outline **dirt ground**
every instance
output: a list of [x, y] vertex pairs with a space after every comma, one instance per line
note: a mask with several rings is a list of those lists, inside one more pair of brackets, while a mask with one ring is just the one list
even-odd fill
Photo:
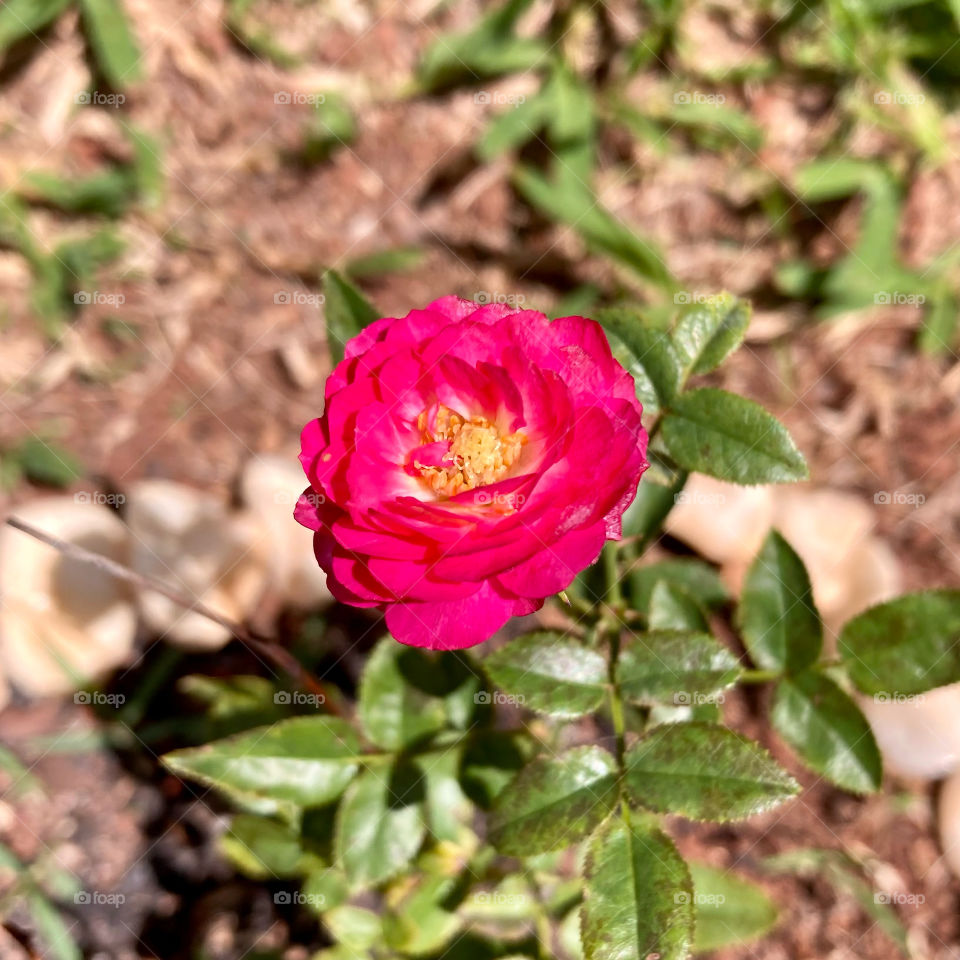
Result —
[[[385, 315], [397, 315], [447, 293], [513, 295], [545, 310], [581, 282], [613, 283], [610, 268], [586, 256], [575, 234], [542, 221], [517, 199], [504, 164], [477, 165], [471, 146], [491, 112], [468, 91], [398, 100], [423, 49], [437, 33], [472, 22], [469, 4], [423, 19], [424, 3], [363, 5], [346, 0], [320, 8], [273, 2], [264, 14], [284, 47], [309, 54], [309, 66], [284, 70], [245, 51], [223, 27], [221, 5], [211, 0], [128, 3], [146, 55], [146, 81], [131, 93], [123, 114], [162, 143], [166, 193], [158, 208], [127, 215], [119, 226], [127, 251], [98, 277], [98, 293], [123, 297], [122, 307], [96, 302], [81, 309], [58, 344], [45, 340], [30, 312], [28, 267], [17, 253], [0, 250], [0, 297], [6, 311], [0, 353], [0, 448], [31, 434], [55, 435], [107, 489], [145, 477], [165, 477], [229, 493], [239, 468], [255, 452], [295, 452], [299, 428], [321, 410], [323, 380], [330, 367], [316, 279], [320, 270], [388, 247], [419, 246], [425, 258], [411, 269], [363, 281], [364, 291]], [[821, 324], [771, 294], [772, 274], [789, 241], [762, 227], [735, 174], [736, 159], [699, 154], [667, 166], [638, 148], [603, 186], [610, 207], [664, 247], [671, 269], [691, 290], [729, 289], [752, 297], [758, 310], [745, 347], [718, 377], [722, 385], [763, 402], [785, 421], [810, 463], [813, 482], [857, 493], [872, 504], [881, 490], [923, 494], [923, 505], [875, 505], [879, 530], [899, 555], [907, 588], [957, 584], [960, 573], [960, 361], [922, 355], [910, 347], [918, 319], [912, 308]], [[102, 957], [185, 957], [189, 938], [206, 944], [209, 957], [238, 957], [247, 949], [309, 942], [310, 935], [252, 884], [236, 879], [211, 850], [212, 834], [225, 809], [200, 792], [192, 797], [142, 761], [155, 747], [95, 747], [80, 753], [47, 749], [50, 737], [94, 735], [90, 712], [73, 704], [19, 702], [2, 714], [2, 737], [44, 785], [44, 794], [7, 792], [0, 804], [0, 837], [27, 860], [51, 848], [95, 883], [128, 893], [123, 909], [79, 917], [85, 942]], [[877, 881], [923, 901], [898, 907], [917, 958], [960, 958], [960, 887], [940, 859], [933, 819], [934, 789], [889, 781], [883, 795], [859, 800], [799, 772], [806, 792], [779, 812], [734, 828], [675, 824], [682, 849], [720, 866], [736, 866], [768, 886], [783, 910], [782, 923], [763, 943], [718, 954], [724, 960], [889, 960], [895, 947], [849, 896], [823, 881], [771, 876], [760, 869], [763, 856], [801, 847], [843, 849], [864, 857]], [[73, 13], [68, 13], [18, 67], [6, 71], [0, 115], [0, 183], [8, 187], [29, 169], [85, 174], [128, 151], [113, 107], [72, 109], [87, 68]], [[772, 170], [790, 169], [830, 129], [829, 108], [772, 83], [744, 106], [778, 134], [760, 158]], [[358, 137], [324, 163], [308, 166], [294, 159], [310, 106], [275, 102], [278, 91], [342, 90], [358, 114]], [[917, 178], [909, 200], [903, 250], [921, 260], [956, 238], [960, 201], [947, 173]], [[759, 737], [762, 703], [740, 695], [726, 707], [736, 727]], [[48, 238], [85, 222], [42, 209], [34, 222]], [[856, 226], [840, 216], [821, 230], [824, 253], [848, 240]], [[229, 930], [205, 927], [223, 902], [235, 908]], [[27, 957], [14, 924], [0, 957]], [[25, 482], [4, 497], [4, 509], [37, 494]], [[796, 774], [797, 762], [775, 744], [779, 757]], [[200, 658], [177, 670], [203, 670]]]

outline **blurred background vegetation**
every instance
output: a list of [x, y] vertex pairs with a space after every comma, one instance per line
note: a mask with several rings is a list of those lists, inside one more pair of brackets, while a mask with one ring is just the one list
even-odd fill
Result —
[[[745, 349], [713, 381], [761, 401], [786, 421], [809, 460], [813, 479], [875, 501], [878, 527], [899, 555], [907, 588], [955, 582], [960, 573], [960, 491], [955, 468], [960, 419], [957, 320], [960, 285], [960, 177], [957, 81], [960, 76], [960, 4], [955, 0], [644, 0], [496, 0], [6, 0], [0, 12], [0, 492], [5, 508], [51, 488], [121, 491], [141, 478], [169, 477], [228, 499], [245, 462], [269, 451], [291, 459], [301, 425], [320, 412], [323, 381], [341, 351], [331, 307], [359, 290], [384, 314], [401, 314], [447, 293], [564, 315], [639, 304], [652, 323], [667, 325], [681, 308], [725, 289], [754, 303]], [[158, 718], [155, 698], [183, 673], [245, 673], [258, 667], [237, 652], [178, 665], [154, 651], [118, 682], [129, 702], [110, 743], [156, 790], [135, 821], [147, 837], [129, 857], [155, 845], [165, 882], [209, 856], [211, 822], [157, 772], [154, 751], [223, 733], [244, 710], [267, 719], [263, 683], [229, 690], [185, 680], [176, 703], [219, 702], [227, 717]], [[809, 818], [793, 826], [814, 846], [824, 819], [853, 850], [890, 827], [891, 805], [868, 815], [827, 793], [812, 800]], [[78, 950], [47, 899], [71, 895], [57, 864], [23, 854], [33, 918], [64, 958]], [[325, 636], [324, 663], [348, 688], [362, 660], [341, 654], [353, 625], [304, 617], [284, 623], [296, 650], [314, 650]], [[63, 712], [5, 718], [10, 739], [81, 758], [103, 742], [86, 727], [62, 740]], [[260, 915], [217, 954], [215, 929], [181, 931], [153, 913], [154, 942], [201, 941], [209, 958], [256, 940], [271, 924]], [[924, 873], [932, 954], [957, 936], [952, 899], [935, 873]], [[202, 880], [166, 888], [250, 908], [250, 888], [196, 869]], [[842, 915], [836, 930], [864, 956], [889, 957], [890, 941]], [[911, 847], [931, 839], [915, 810], [884, 855], [909, 873]], [[848, 859], [822, 855], [867, 911], [872, 901]], [[830, 898], [798, 882], [785, 891], [812, 911]], [[98, 753], [92, 783], [76, 782], [91, 794], [117, 770]], [[880, 500], [881, 492], [922, 494], [922, 508]], [[16, 784], [27, 782], [14, 754], [0, 757]], [[121, 782], [104, 807], [120, 818], [125, 805]], [[906, 951], [907, 933], [881, 911], [881, 921]], [[763, 957], [789, 956], [791, 929]], [[123, 956], [121, 938], [100, 945]]]

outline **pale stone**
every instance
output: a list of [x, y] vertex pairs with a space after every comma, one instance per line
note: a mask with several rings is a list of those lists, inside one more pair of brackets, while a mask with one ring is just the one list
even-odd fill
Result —
[[960, 683], [912, 696], [905, 696], [893, 691], [873, 697], [858, 697], [860, 704], [869, 721], [887, 766], [893, 773], [909, 778], [933, 780], [945, 776], [960, 766]]
[[956, 876], [960, 878], [960, 768], [944, 784], [939, 797], [939, 830], [944, 859]]
[[306, 480], [295, 456], [264, 455], [250, 459], [243, 472], [240, 485], [243, 504], [260, 522], [260, 535], [263, 549], [270, 558], [271, 586], [293, 607], [314, 608], [328, 606], [333, 600], [326, 584], [326, 575], [317, 563], [313, 548], [313, 532], [294, 521], [293, 511], [300, 494], [306, 486]]
[[[149, 480], [138, 483], [128, 492], [126, 516], [131, 535], [130, 563], [134, 571], [157, 579], [232, 621], [244, 621], [262, 597], [268, 574], [268, 562], [261, 545], [258, 524], [250, 514], [230, 511], [220, 500], [186, 486], [166, 480]], [[232, 631], [150, 589], [139, 590], [139, 606], [147, 624], [172, 643], [191, 649], [216, 649], [229, 641]]]
[[[39, 696], [65, 693], [94, 681], [128, 660], [136, 634], [136, 615], [128, 584], [89, 564], [68, 558], [52, 547], [6, 525], [0, 531], [0, 655], [10, 681], [27, 694]], [[122, 562], [127, 550], [127, 532], [118, 517], [105, 506], [81, 502], [74, 497], [43, 498], [17, 508], [14, 514], [27, 523], [68, 542]]]
[[693, 474], [677, 498], [677, 503], [666, 519], [665, 528], [668, 533], [687, 544], [708, 559], [720, 564], [735, 563], [751, 559], [757, 552], [773, 521], [774, 508], [772, 492], [770, 486], [746, 487], [722, 482], [700, 474]]

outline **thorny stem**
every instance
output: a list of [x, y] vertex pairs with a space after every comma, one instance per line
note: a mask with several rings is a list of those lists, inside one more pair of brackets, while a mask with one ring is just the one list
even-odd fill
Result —
[[208, 607], [200, 601], [176, 590], [156, 579], [140, 573], [103, 555], [57, 538], [15, 517], [7, 517], [6, 524], [52, 547], [68, 558], [93, 566], [111, 575], [144, 589], [158, 593], [175, 603], [224, 627], [257, 654], [269, 660], [286, 673], [299, 685], [311, 693], [323, 698], [322, 702], [331, 713], [342, 713], [334, 699], [326, 696], [325, 687], [288, 651], [275, 642], [258, 636], [241, 623], [224, 616]]

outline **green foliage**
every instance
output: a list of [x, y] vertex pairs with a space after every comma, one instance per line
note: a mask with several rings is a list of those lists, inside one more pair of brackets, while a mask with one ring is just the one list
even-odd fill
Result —
[[741, 484], [779, 483], [793, 482], [807, 478], [807, 468], [803, 457], [782, 425], [759, 405], [743, 397], [713, 388], [703, 388], [685, 393], [676, 400], [664, 418], [662, 434], [669, 453], [685, 469], [704, 473], [726, 481]]
[[563, 848], [579, 841], [610, 813], [618, 799], [619, 792], [617, 767], [613, 757], [600, 747], [590, 746], [569, 751], [554, 758], [540, 758], [527, 765], [516, 778], [499, 794], [490, 823], [490, 840], [502, 853], [515, 856], [527, 856]]
[[737, 658], [708, 634], [666, 630], [633, 635], [631, 644], [622, 652], [618, 660], [617, 675], [621, 692], [628, 701], [650, 706], [658, 702], [685, 705], [707, 699], [735, 683], [741, 671]]
[[874, 607], [857, 616], [844, 626], [839, 643], [841, 657], [853, 683], [861, 692], [869, 694], [896, 693], [912, 695], [960, 681], [960, 590], [932, 590], [902, 596]]
[[119, 0], [78, 0], [88, 38], [95, 53], [98, 65], [111, 86], [116, 89], [121, 89], [134, 83], [141, 78], [141, 54], [133, 35], [125, 13]]
[[694, 819], [722, 821], [742, 819], [769, 810], [792, 798], [800, 790], [795, 781], [758, 745], [723, 726], [699, 723], [659, 725], [629, 750], [625, 758], [627, 791], [633, 801], [657, 812], [678, 814]]
[[536, 67], [544, 60], [548, 52], [546, 44], [539, 38], [519, 36], [516, 29], [519, 19], [531, 5], [532, 0], [507, 0], [480, 20], [472, 30], [458, 35], [439, 37], [427, 50], [420, 64], [419, 80], [423, 90], [436, 91], [461, 83]]
[[626, 957], [640, 959], [656, 953], [663, 960], [681, 960], [687, 956], [693, 939], [693, 887], [688, 869], [670, 839], [656, 827], [643, 822], [613, 817], [606, 822], [591, 840], [584, 869], [586, 890], [581, 919], [583, 949], [585, 960], [619, 960]]
[[418, 771], [411, 765], [400, 762], [390, 770], [371, 769], [363, 773], [349, 788], [338, 810], [335, 839], [336, 862], [343, 870], [351, 887], [358, 888], [378, 884], [400, 872], [412, 859], [422, 843], [426, 828], [423, 809], [423, 780]]
[[334, 270], [328, 270], [323, 274], [322, 283], [328, 346], [335, 364], [343, 359], [344, 346], [348, 341], [379, 316], [376, 310], [355, 286], [341, 274]]
[[597, 709], [606, 694], [607, 665], [603, 657], [596, 652], [560, 634], [542, 632], [528, 635], [506, 645], [485, 659], [484, 667], [495, 683], [529, 709], [557, 717], [570, 718], [590, 713]]
[[350, 724], [336, 718], [319, 716], [295, 718], [197, 748], [176, 751], [165, 756], [164, 762], [173, 773], [194, 779], [232, 795], [270, 800], [306, 807], [323, 805], [339, 797], [359, 770], [362, 761], [360, 741]]
[[700, 953], [749, 942], [763, 936], [776, 924], [778, 917], [776, 906], [759, 887], [730, 872], [721, 871], [701, 863], [689, 862], [696, 904], [694, 952]]
[[821, 673], [806, 671], [778, 683], [771, 719], [775, 729], [798, 752], [809, 767], [845, 789], [858, 793], [867, 793], [879, 789], [882, 775], [882, 761], [870, 726], [854, 701], [835, 683]]
[[790, 672], [802, 670], [817, 662], [822, 646], [822, 622], [814, 605], [810, 580], [802, 561], [782, 536], [771, 530], [749, 570], [744, 584], [738, 612], [738, 622], [747, 650], [755, 663], [762, 668]]

